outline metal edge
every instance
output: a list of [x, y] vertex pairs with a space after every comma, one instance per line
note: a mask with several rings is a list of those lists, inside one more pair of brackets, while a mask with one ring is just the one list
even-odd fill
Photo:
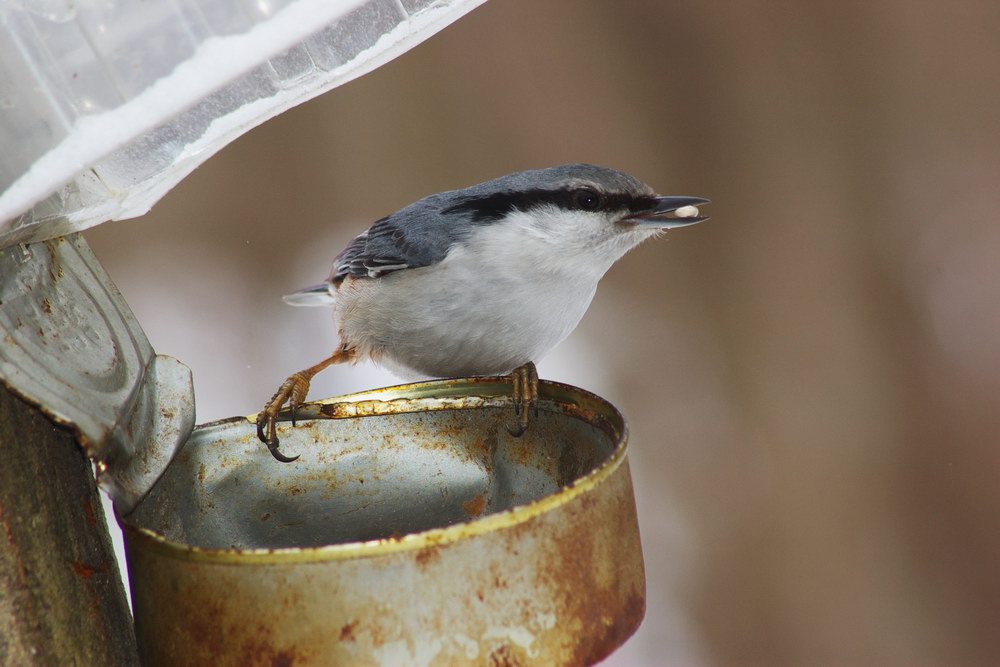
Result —
[[[126, 536], [129, 549], [137, 546], [175, 559], [210, 564], [243, 565], [308, 563], [373, 557], [453, 543], [463, 539], [519, 525], [564, 505], [598, 486], [620, 468], [627, 455], [628, 427], [623, 415], [611, 404], [597, 395], [570, 385], [543, 380], [540, 384], [540, 397], [558, 406], [568, 416], [585, 421], [607, 433], [615, 440], [615, 449], [604, 463], [559, 491], [527, 504], [471, 521], [394, 538], [303, 548], [249, 549], [207, 549], [175, 542], [151, 530], [134, 526], [116, 512], [116, 519]], [[499, 395], [501, 389], [510, 386], [510, 382], [501, 378], [462, 378], [401, 385], [336, 397], [310, 404], [320, 406], [350, 402], [354, 399], [369, 400], [370, 396], [399, 397], [379, 402], [387, 404], [408, 400], [400, 397], [411, 389], [418, 401], [438, 395], [459, 397], [461, 389], [490, 387], [486, 393]], [[439, 409], [478, 409], [481, 405], [458, 405], [448, 402], [439, 407], [423, 407], [369, 414], [388, 414]], [[243, 418], [230, 418], [201, 426], [225, 425]], [[477, 398], [466, 393], [466, 398]]]
[[[69, 275], [91, 300], [80, 308], [94, 315], [94, 321], [103, 320], [107, 326], [103, 330], [111, 339], [99, 341], [120, 350], [117, 360], [119, 368], [134, 379], [115, 415], [95, 415], [94, 401], [88, 406], [85, 397], [73, 396], [73, 400], [57, 391], [38, 391], [38, 378], [8, 355], [0, 354], [0, 365], [9, 365], [0, 374], [0, 384], [27, 404], [37, 409], [56, 426], [67, 430], [76, 439], [85, 455], [96, 463], [100, 472], [117, 453], [115, 448], [135, 443], [121, 443], [122, 431], [133, 428], [129, 421], [135, 416], [135, 408], [157, 356], [120, 292], [81, 234], [74, 234], [25, 245], [28, 259], [32, 250], [44, 251], [53, 285], [44, 285], [40, 294], [46, 312], [64, 314], [70, 309], [53, 297], [54, 288]], [[65, 382], [56, 372], [46, 368], [52, 379]], [[135, 358], [140, 364], [129, 367], [128, 358]]]
[[[511, 379], [505, 375], [434, 380], [397, 385], [318, 400], [299, 406], [294, 415], [296, 420], [353, 418], [428, 411], [513, 406]], [[611, 438], [617, 440], [624, 425], [625, 419], [614, 406], [600, 396], [574, 386], [553, 381], [543, 380], [539, 383], [540, 400], [558, 404], [564, 413], [571, 414], [588, 422], [605, 432]], [[278, 416], [278, 421], [293, 421], [292, 411], [286, 410]], [[259, 413], [245, 417], [255, 425]], [[226, 422], [231, 420], [222, 420], [213, 424]]]

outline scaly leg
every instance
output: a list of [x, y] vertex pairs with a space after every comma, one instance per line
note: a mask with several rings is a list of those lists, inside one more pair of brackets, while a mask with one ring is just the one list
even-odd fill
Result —
[[536, 368], [533, 362], [529, 362], [513, 370], [511, 376], [513, 388], [513, 397], [515, 408], [515, 416], [519, 419], [513, 427], [507, 426], [508, 432], [515, 437], [519, 437], [528, 429], [530, 414], [537, 418], [538, 412], [538, 387], [539, 381]]
[[289, 376], [282, 384], [257, 417], [257, 433], [260, 440], [266, 444], [273, 457], [278, 461], [288, 463], [300, 457], [288, 457], [279, 452], [279, 441], [276, 434], [276, 420], [283, 406], [287, 403], [292, 411], [293, 425], [295, 410], [306, 399], [312, 378], [321, 371], [334, 364], [352, 361], [356, 355], [356, 350], [343, 345], [339, 350], [326, 359], [315, 365]]

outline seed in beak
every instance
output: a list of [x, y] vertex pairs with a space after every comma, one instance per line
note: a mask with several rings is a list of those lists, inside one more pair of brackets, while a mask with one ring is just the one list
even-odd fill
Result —
[[674, 216], [677, 218], [684, 218], [695, 217], [699, 215], [699, 209], [695, 206], [687, 205], [679, 208], [674, 211]]

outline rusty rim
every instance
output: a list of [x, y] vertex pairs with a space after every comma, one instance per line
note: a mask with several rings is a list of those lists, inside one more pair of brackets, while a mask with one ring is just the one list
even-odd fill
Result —
[[[365, 558], [441, 545], [519, 525], [569, 503], [596, 488], [614, 473], [627, 457], [627, 423], [617, 408], [599, 396], [573, 386], [544, 380], [540, 384], [541, 409], [559, 412], [588, 423], [607, 434], [614, 443], [614, 451], [602, 464], [559, 491], [524, 505], [469, 521], [393, 538], [302, 548], [248, 549], [207, 549], [173, 541], [154, 531], [135, 526], [116, 514], [117, 521], [126, 535], [129, 548], [139, 548], [183, 560], [219, 564], [285, 564]], [[400, 385], [335, 397], [301, 406], [298, 419], [341, 419], [367, 416], [416, 412], [511, 406], [511, 384], [506, 378], [461, 378]], [[223, 420], [203, 425], [199, 428], [235, 421]], [[246, 418], [255, 422], [256, 414]]]

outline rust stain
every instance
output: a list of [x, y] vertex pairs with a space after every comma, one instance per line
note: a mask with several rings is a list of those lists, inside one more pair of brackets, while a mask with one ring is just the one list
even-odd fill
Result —
[[[273, 667], [293, 667], [297, 662], [302, 663], [305, 658], [295, 647], [277, 649], [272, 645], [270, 637], [266, 636], [245, 640], [239, 653], [233, 656], [225, 646], [217, 655], [229, 657], [231, 655], [236, 658], [235, 662], [226, 662], [226, 664], [253, 665], [259, 665]], [[233, 630], [234, 637], [239, 638], [239, 633]]]
[[477, 517], [481, 515], [485, 509], [486, 501], [484, 495], [480, 494], [469, 500], [463, 502], [463, 509], [467, 515]]
[[104, 561], [96, 566], [90, 566], [80, 561], [71, 561], [70, 564], [75, 573], [83, 578], [88, 579], [92, 578], [96, 574], [104, 574], [108, 573], [110, 569], [107, 561]]
[[596, 664], [616, 650], [632, 635], [642, 622], [645, 612], [645, 599], [643, 594], [634, 592], [622, 603], [617, 600], [612, 601], [615, 607], [619, 607], [618, 615], [612, 617], [602, 616], [599, 623], [594, 623], [594, 617], [585, 620], [585, 625], [593, 634], [587, 632], [581, 633], [580, 640], [575, 647], [573, 664]]
[[337, 403], [333, 403], [331, 404], [325, 404], [320, 406], [319, 410], [322, 415], [333, 418], [351, 416], [351, 411], [345, 407], [345, 404]]
[[453, 445], [447, 440], [459, 440], [463, 439], [467, 429], [462, 426], [439, 426], [436, 430], [435, 437], [445, 438], [445, 442], [433, 442], [427, 445], [430, 448], [448, 448]]
[[425, 567], [429, 564], [435, 562], [440, 559], [439, 547], [433, 546], [422, 548], [415, 556], [415, 561], [419, 567]]
[[532, 465], [534, 458], [534, 449], [527, 443], [519, 440], [510, 446], [509, 451], [512, 459], [517, 463], [522, 466], [528, 467]]
[[526, 664], [520, 656], [518, 655], [510, 644], [503, 644], [491, 652], [489, 656], [489, 663], [490, 667], [521, 667]]
[[476, 459], [488, 468], [498, 445], [497, 431], [493, 430], [483, 438], [478, 438], [469, 445], [470, 452], [474, 454]]
[[0, 523], [3, 523], [4, 531], [8, 544], [12, 545], [16, 544], [15, 538], [11, 524], [6, 519], [3, 505], [0, 503]]
[[202, 599], [197, 601], [192, 600], [185, 604], [183, 600], [178, 606], [177, 615], [185, 620], [181, 630], [191, 640], [184, 643], [216, 656], [223, 648], [225, 639], [219, 619], [224, 618], [225, 609], [220, 603]]
[[425, 450], [442, 451], [450, 451], [452, 448], [452, 444], [445, 440], [430, 440], [432, 441], [421, 442], [419, 446]]
[[88, 527], [92, 529], [97, 527], [97, 521], [93, 506], [89, 498], [82, 498], [81, 503], [85, 517], [86, 522]]
[[260, 521], [266, 521], [272, 518], [272, 514], [268, 512], [260, 516]]
[[[576, 640], [568, 649], [566, 664], [590, 665], [599, 662], [619, 647], [639, 627], [645, 612], [644, 578], [637, 531], [621, 530], [623, 521], [635, 521], [627, 486], [619, 481], [616, 494], [607, 484], [601, 497], [589, 496], [566, 513], [563, 533], [538, 556], [539, 567], [535, 584], [541, 589], [558, 592], [554, 613], [562, 623], [579, 624]], [[615, 544], [615, 551], [609, 554], [608, 547]], [[573, 591], [586, 591], [586, 595], [576, 595]], [[602, 517], [602, 522], [595, 522], [595, 517]]]
[[94, 570], [88, 566], [78, 561], [72, 561], [71, 566], [78, 576], [89, 579], [93, 576]]
[[354, 641], [356, 640], [354, 632], [359, 623], [358, 619], [342, 626], [339, 637], [341, 642]]
[[51, 303], [47, 297], [42, 297], [41, 303], [43, 311], [47, 314], [51, 314], [52, 310]]
[[205, 478], [206, 474], [206, 468], [204, 464], [199, 464], [198, 479], [200, 483], [204, 483]]
[[57, 282], [63, 275], [63, 269], [59, 260], [55, 246], [56, 242], [54, 241], [50, 241], [45, 243], [46, 250], [49, 256], [49, 262], [48, 273], [53, 283]]
[[171, 655], [160, 654], [152, 662], [156, 664], [216, 664], [273, 667], [289, 667], [308, 662], [311, 656], [294, 645], [282, 645], [273, 635], [271, 624], [260, 622], [253, 624], [246, 622], [247, 618], [230, 604], [214, 598], [223, 591], [203, 589], [200, 594], [187, 597], [184, 603], [175, 610], [177, 621], [178, 638], [183, 644], [183, 661], [179, 662], [173, 646], [154, 644], [157, 651], [171, 650]]

